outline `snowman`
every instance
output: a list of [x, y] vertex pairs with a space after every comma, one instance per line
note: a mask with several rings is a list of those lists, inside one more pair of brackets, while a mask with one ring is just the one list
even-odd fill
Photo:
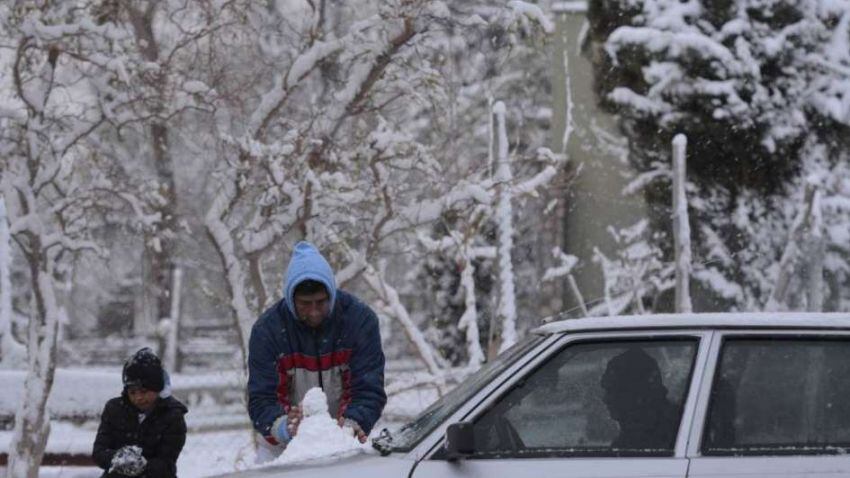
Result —
[[341, 456], [348, 456], [359, 452], [366, 446], [362, 444], [354, 437], [354, 431], [349, 427], [340, 427], [336, 421], [329, 415], [326, 394], [319, 388], [312, 388], [305, 395], [301, 405], [303, 417], [298, 427], [297, 433], [288, 444], [284, 452], [275, 462], [280, 463], [288, 463], [299, 462], [324, 458], [337, 458]]

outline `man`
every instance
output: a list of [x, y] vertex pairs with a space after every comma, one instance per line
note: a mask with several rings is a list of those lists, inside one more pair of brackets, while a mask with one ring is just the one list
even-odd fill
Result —
[[620, 450], [642, 450], [649, 453], [672, 450], [674, 446], [679, 424], [679, 413], [676, 406], [667, 399], [667, 390], [663, 382], [660, 369], [656, 361], [642, 349], [631, 348], [610, 359], [602, 378], [603, 400], [611, 416], [619, 425], [619, 433], [610, 446]]
[[186, 440], [186, 426], [184, 418], [187, 408], [171, 395], [168, 379], [159, 359], [149, 348], [143, 348], [128, 359], [124, 366], [122, 374], [123, 390], [121, 396], [109, 400], [104, 408], [93, 447], [93, 459], [98, 466], [105, 470], [102, 477], [114, 478], [133, 477], [158, 478], [176, 478], [176, 462]]
[[377, 317], [371, 309], [354, 296], [336, 288], [334, 274], [329, 264], [312, 244], [300, 241], [294, 248], [286, 274], [283, 299], [262, 314], [252, 328], [249, 346], [248, 410], [254, 427], [264, 438], [257, 461], [266, 461], [280, 454], [288, 441], [296, 434], [301, 416], [300, 404], [307, 390], [320, 386], [328, 398], [329, 410], [340, 426], [349, 426], [363, 444], [386, 404], [384, 373], [385, 358], [382, 350]]

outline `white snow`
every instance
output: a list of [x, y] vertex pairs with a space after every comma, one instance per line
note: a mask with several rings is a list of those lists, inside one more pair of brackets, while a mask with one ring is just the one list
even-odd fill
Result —
[[[186, 309], [199, 300], [215, 309], [196, 313], [233, 316], [242, 352], [256, 315], [279, 296], [279, 264], [290, 243], [302, 237], [324, 240], [341, 282], [350, 282], [369, 304], [406, 334], [419, 363], [411, 383], [391, 383], [399, 393], [445, 392], [452, 369], [422, 329], [428, 318], [420, 304], [428, 299], [410, 278], [420, 252], [416, 239], [448, 257], [457, 314], [451, 318], [463, 332], [470, 369], [484, 362], [479, 326], [484, 311], [496, 306], [505, 350], [530, 323], [518, 319], [517, 307], [538, 300], [529, 296], [542, 281], [565, 277], [577, 298], [581, 296], [572, 273], [580, 262], [554, 246], [541, 230], [529, 252], [528, 224], [533, 235], [570, 200], [558, 183], [568, 146], [586, 147], [589, 134], [625, 159], [630, 145], [604, 140], [602, 128], [585, 130], [585, 105], [574, 101], [566, 53], [566, 123], [562, 131], [550, 131], [552, 105], [535, 102], [538, 64], [517, 65], [526, 39], [555, 31], [554, 14], [586, 13], [587, 1], [478, 3], [465, 17], [438, 0], [423, 7], [336, 1], [325, 31], [318, 10], [298, 0], [278, 0], [270, 7], [228, 13], [230, 2], [215, 0], [216, 19], [206, 20], [201, 2], [153, 2], [162, 63], [141, 58], [125, 18], [98, 25], [85, 12], [56, 2], [17, 18], [18, 11], [0, 4], [0, 16], [13, 45], [24, 37], [32, 38], [19, 91], [10, 74], [0, 76], [0, 113], [5, 133], [0, 157], [5, 205], [0, 197], [0, 317], [3, 361], [20, 346], [10, 341], [13, 315], [32, 309], [47, 311], [27, 332], [16, 324], [18, 336], [30, 335], [30, 381], [22, 370], [0, 375], [12, 385], [0, 387], [0, 412], [13, 415], [23, 403], [21, 418], [38, 420], [38, 403], [49, 397], [46, 408], [56, 416], [92, 416], [121, 389], [119, 370], [57, 371], [54, 389], [49, 388], [55, 343], [64, 325], [85, 329], [99, 320], [94, 298], [81, 300], [75, 282], [87, 266], [78, 253], [82, 249], [131, 257], [124, 262], [138, 269], [141, 252], [104, 249], [101, 230], [153, 246], [144, 253], [168, 250], [168, 243], [150, 235], [164, 221], [163, 212], [150, 206], [166, 198], [103, 180], [113, 172], [158, 190], [159, 180], [143, 170], [151, 151], [143, 145], [151, 112], [140, 98], [155, 93], [175, 138], [171, 146], [182, 176], [179, 214], [187, 231], [173, 231], [184, 245], [199, 239], [214, 249], [180, 247], [185, 267]], [[743, 8], [723, 26], [697, 21], [707, 3], [696, 0], [625, 2], [642, 9], [636, 25], [618, 29], [604, 46], [616, 61], [634, 46], [645, 47], [652, 58], [641, 71], [647, 88], [615, 88], [609, 100], [667, 124], [681, 118], [673, 106], [681, 96], [710, 102], [715, 119], [732, 120], [745, 129], [759, 122], [765, 147], [779, 152], [783, 142], [805, 130], [813, 117], [850, 124], [850, 4], [845, 0], [808, 1], [803, 21], [767, 35]], [[800, 283], [792, 260], [777, 262], [775, 242], [802, 249], [803, 241], [785, 236], [803, 187], [793, 183], [774, 218], [757, 197], [743, 193], [725, 203], [721, 194], [700, 196], [665, 162], [654, 162], [631, 182], [628, 193], [655, 181], [677, 180], [676, 232], [683, 253], [675, 263], [663, 260], [639, 227], [620, 231], [615, 250], [596, 248], [605, 279], [605, 302], [596, 312], [642, 311], [654, 293], [672, 288], [673, 272], [693, 272], [693, 280], [740, 307], [759, 308], [778, 277], [791, 276], [790, 291]], [[805, 169], [819, 172], [809, 236], [827, 241], [824, 284], [831, 307], [847, 310], [850, 195], [846, 155], [807, 147]], [[242, 430], [231, 444], [192, 432], [180, 466], [190, 478], [221, 462], [250, 462], [251, 434]], [[244, 426], [244, 406], [205, 404], [186, 416], [192, 430], [209, 423]], [[470, 52], [465, 36], [499, 22], [512, 53], [500, 59], [488, 56], [493, 44]], [[699, 224], [695, 265], [689, 259], [686, 190], [700, 218], [730, 211], [727, 223]], [[55, 421], [48, 448], [90, 447], [92, 429], [73, 430]], [[787, 57], [792, 63], [779, 65], [789, 81], [786, 94], [763, 83], [762, 59]], [[244, 388], [242, 375], [193, 377], [198, 388]], [[725, 226], [740, 228], [754, 239], [735, 252], [720, 240]], [[29, 232], [39, 239], [45, 261], [29, 265], [22, 262]], [[691, 78], [679, 62], [697, 61], [710, 71], [707, 78]], [[156, 93], [138, 86], [161, 72], [168, 86]], [[70, 195], [85, 186], [109, 192], [108, 199]], [[11, 72], [15, 48], [0, 52], [2, 71]], [[46, 46], [56, 44], [62, 52], [56, 66], [45, 60]], [[544, 217], [532, 223], [538, 196], [550, 204]], [[477, 274], [499, 284], [480, 297]], [[730, 270], [738, 265], [752, 285], [735, 283]], [[112, 200], [121, 205], [103, 215], [87, 213]], [[781, 0], [752, 0], [751, 8], [782, 6]], [[171, 340], [163, 361], [174, 364], [177, 341]], [[822, 40], [814, 51], [797, 51], [810, 37]], [[490, 163], [486, 164], [486, 121], [491, 123]], [[527, 252], [551, 261], [537, 271]], [[173, 292], [173, 320], [180, 314], [180, 290]], [[411, 405], [393, 396], [389, 413]], [[479, 224], [496, 225], [496, 235], [484, 237]], [[839, 166], [814, 165], [818, 153]], [[33, 287], [46, 302], [30, 306]], [[109, 120], [89, 135], [101, 112]], [[136, 288], [144, 277], [134, 272], [128, 280]], [[533, 154], [546, 141], [556, 150]], [[305, 459], [294, 443], [290, 458]], [[507, 114], [518, 128], [507, 134]], [[176, 387], [191, 387], [175, 376]]]
[[555, 26], [551, 20], [542, 10], [538, 5], [518, 0], [512, 0], [508, 2], [508, 6], [518, 13], [524, 15], [540, 24], [546, 33], [553, 33], [555, 30]]
[[611, 57], [616, 63], [618, 50], [630, 44], [643, 44], [652, 52], [657, 53], [665, 52], [673, 58], [692, 54], [709, 61], [714, 68], [716, 73], [722, 77], [744, 71], [744, 67], [729, 49], [722, 44], [706, 36], [690, 32], [672, 32], [646, 27], [620, 27], [609, 36], [605, 46], [606, 50]]
[[326, 394], [319, 388], [313, 388], [307, 392], [302, 402], [304, 416], [299, 426], [296, 434], [287, 446], [282, 455], [271, 463], [275, 465], [301, 463], [319, 460], [333, 460], [341, 457], [354, 455], [372, 449], [369, 444], [362, 444], [354, 437], [352, 428], [340, 427], [334, 419], [329, 415]]
[[558, 262], [557, 266], [553, 267], [547, 268], [541, 280], [544, 281], [548, 281], [568, 275], [578, 262], [578, 258], [572, 255], [566, 255], [558, 246], [552, 250], [553, 258]]
[[551, 6], [551, 10], [556, 13], [582, 14], [587, 12], [588, 4], [586, 0], [574, 0], [570, 1], [563, 1], [553, 2]]
[[[233, 407], [201, 402], [191, 402], [186, 418], [189, 428], [186, 445], [178, 461], [179, 476], [186, 478], [198, 478], [253, 467], [255, 462], [252, 435], [243, 405], [237, 404]], [[53, 414], [80, 413], [91, 418], [82, 425], [75, 425], [65, 421], [53, 421], [46, 451], [51, 454], [87, 455], [91, 453], [97, 426], [97, 419], [106, 401], [121, 392], [120, 367], [100, 370], [75, 370], [59, 369], [49, 404]], [[407, 421], [439, 397], [433, 377], [399, 371], [390, 373], [388, 380], [389, 400], [381, 420], [376, 426], [374, 432], [400, 421]], [[224, 387], [240, 391], [244, 385], [240, 383], [236, 372], [222, 373], [195, 375], [175, 374], [171, 377], [178, 392], [184, 396], [188, 390], [199, 390], [212, 387]], [[0, 414], [14, 413], [14, 406], [24, 378], [23, 372], [0, 371]], [[79, 467], [42, 467], [40, 477], [59, 476], [66, 478], [72, 476], [99, 477], [101, 472], [97, 468]], [[0, 451], [8, 451], [12, 432], [0, 432]], [[230, 426], [239, 427], [231, 431], [197, 431], [198, 426], [215, 425], [212, 429]], [[337, 433], [342, 433], [341, 443], [346, 443], [349, 435], [332, 421]], [[321, 460], [332, 460], [339, 457], [339, 453], [332, 450]], [[362, 446], [355, 440], [356, 450], [371, 452], [368, 444]], [[228, 423], [230, 416], [243, 418], [238, 422]], [[321, 444], [313, 447], [318, 452], [326, 449]], [[405, 381], [412, 376], [418, 377], [416, 383]], [[322, 402], [311, 399], [312, 404]]]
[[781, 326], [788, 328], [837, 329], [846, 330], [850, 329], [850, 313], [840, 313], [776, 312], [772, 313], [750, 312], [730, 313], [657, 314], [652, 316], [638, 315], [625, 315], [617, 317], [596, 317], [564, 320], [547, 324], [537, 328], [534, 332], [542, 335], [569, 332], [576, 332], [598, 330], [620, 330], [658, 328], [739, 328], [743, 329]]
[[501, 320], [501, 340], [499, 352], [506, 350], [517, 342], [516, 319], [516, 298], [512, 260], [513, 248], [513, 192], [512, 188], [513, 176], [508, 149], [508, 143], [506, 125], [506, 108], [503, 102], [499, 101], [493, 106], [496, 128], [496, 167], [495, 180], [499, 191], [498, 196], [495, 219], [498, 227], [498, 253], [500, 292], [498, 307], [498, 313]]
[[464, 289], [464, 301], [465, 309], [461, 317], [458, 322], [458, 329], [464, 331], [466, 339], [469, 368], [477, 368], [484, 362], [485, 358], [483, 351], [480, 344], [480, 338], [478, 324], [478, 312], [476, 303], [475, 282], [474, 278], [475, 268], [469, 246], [467, 243], [462, 255], [464, 262], [463, 268], [461, 272], [461, 284]]
[[195, 94], [208, 92], [210, 88], [204, 82], [197, 80], [190, 80], [183, 83], [183, 88], [186, 92]]
[[120, 449], [116, 452], [111, 462], [109, 473], [113, 472], [125, 474], [131, 476], [138, 476], [143, 470], [147, 463], [146, 459], [142, 455], [142, 449], [138, 446], [128, 446]]
[[23, 346], [13, 335], [13, 319], [11, 277], [12, 256], [11, 251], [11, 239], [4, 197], [0, 194], [0, 336], [0, 354], [2, 354], [0, 365], [8, 367], [24, 365], [25, 357], [25, 350]]
[[690, 293], [690, 276], [692, 271], [691, 256], [691, 239], [690, 222], [688, 214], [688, 202], [686, 194], [686, 157], [687, 137], [681, 133], [674, 137], [673, 142], [673, 215], [676, 271], [675, 310], [680, 313], [690, 313], [693, 309]]

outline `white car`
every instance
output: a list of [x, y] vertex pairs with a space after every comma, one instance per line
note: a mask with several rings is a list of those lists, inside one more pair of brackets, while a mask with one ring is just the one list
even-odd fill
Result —
[[834, 478], [850, 476], [850, 338], [850, 314], [785, 314], [701, 314], [642, 316], [567, 320], [541, 326], [533, 335], [481, 369], [399, 431], [383, 433], [372, 442], [379, 453], [364, 454], [319, 466], [270, 468], [227, 475], [234, 477], [337, 477], [350, 476], [420, 478], [445, 477], [512, 478], [616, 478], [649, 477]]

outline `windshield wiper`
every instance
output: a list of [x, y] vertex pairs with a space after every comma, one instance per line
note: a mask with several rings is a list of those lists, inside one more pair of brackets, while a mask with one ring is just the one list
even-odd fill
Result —
[[372, 446], [383, 456], [390, 454], [393, 450], [392, 442], [393, 440], [392, 436], [390, 432], [387, 428], [383, 428], [380, 433], [378, 437], [372, 440]]

